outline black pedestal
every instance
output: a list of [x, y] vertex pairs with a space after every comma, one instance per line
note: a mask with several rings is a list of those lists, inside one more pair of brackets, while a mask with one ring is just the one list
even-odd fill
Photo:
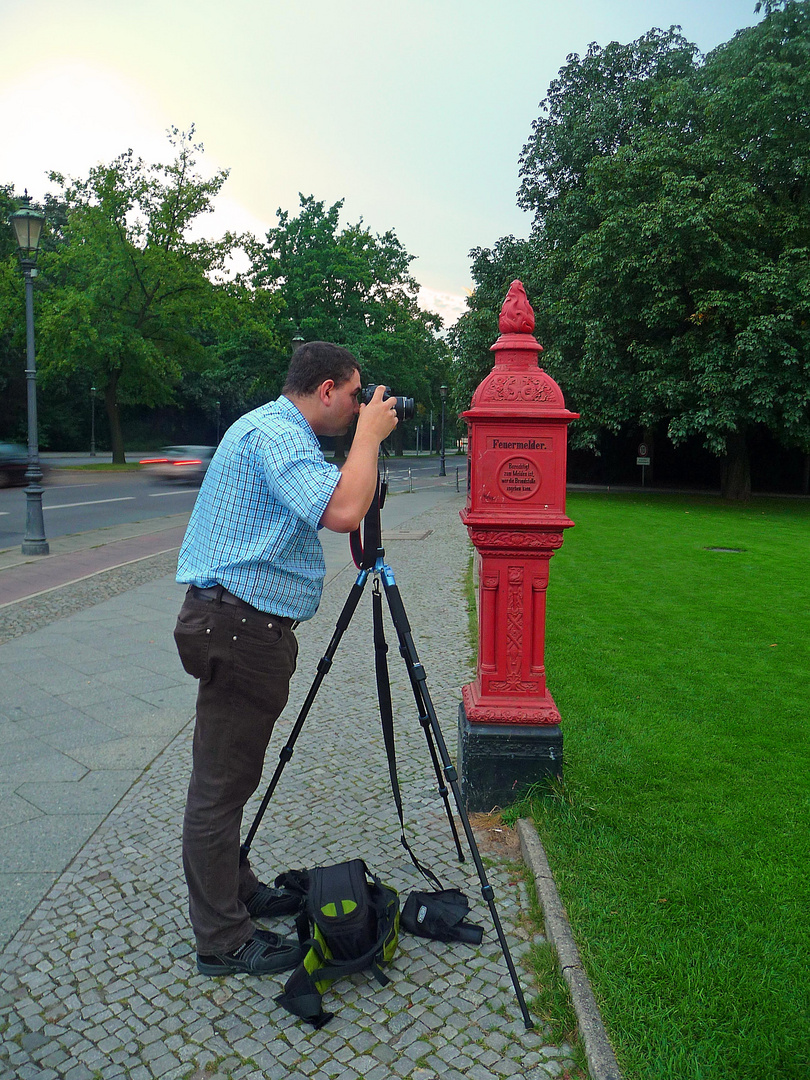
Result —
[[496, 807], [505, 808], [531, 785], [547, 777], [562, 777], [562, 731], [559, 725], [526, 725], [470, 723], [462, 702], [459, 707], [458, 769], [460, 775], [462, 799], [469, 812], [487, 812]]

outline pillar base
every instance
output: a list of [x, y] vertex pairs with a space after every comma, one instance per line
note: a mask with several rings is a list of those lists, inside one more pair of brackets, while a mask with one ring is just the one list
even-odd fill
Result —
[[469, 812], [487, 812], [496, 807], [506, 807], [531, 785], [547, 777], [562, 777], [563, 736], [560, 724], [531, 725], [472, 723], [468, 720], [463, 702], [459, 706], [458, 768], [463, 803]]
[[45, 540], [24, 540], [21, 545], [21, 553], [27, 555], [49, 555], [49, 543]]

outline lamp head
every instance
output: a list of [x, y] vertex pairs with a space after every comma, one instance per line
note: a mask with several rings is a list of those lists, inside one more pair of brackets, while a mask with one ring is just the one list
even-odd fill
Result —
[[36, 261], [45, 215], [40, 211], [32, 209], [29, 205], [30, 199], [26, 191], [24, 198], [25, 205], [10, 216], [10, 222], [14, 228], [21, 259], [24, 263], [34, 264]]

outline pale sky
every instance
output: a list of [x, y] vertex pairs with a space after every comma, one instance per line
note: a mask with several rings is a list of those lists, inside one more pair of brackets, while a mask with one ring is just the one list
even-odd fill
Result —
[[501, 235], [528, 235], [530, 218], [517, 208], [518, 158], [549, 85], [571, 52], [584, 53], [589, 43], [630, 42], [654, 26], [677, 25], [705, 53], [756, 21], [755, 0], [539, 0], [305, 0], [70, 0], [0, 0], [0, 180], [39, 198], [54, 187], [45, 176], [50, 169], [78, 177], [129, 148], [149, 162], [170, 160], [166, 129], [194, 125], [205, 150], [203, 167], [231, 169], [215, 214], [204, 221], [207, 236], [248, 229], [261, 237], [276, 221], [277, 207], [297, 213], [299, 191], [330, 205], [345, 197], [344, 222], [363, 220], [376, 233], [392, 228], [415, 260], [411, 271], [422, 287], [421, 301], [453, 322], [471, 284], [469, 252], [475, 246], [491, 246]]

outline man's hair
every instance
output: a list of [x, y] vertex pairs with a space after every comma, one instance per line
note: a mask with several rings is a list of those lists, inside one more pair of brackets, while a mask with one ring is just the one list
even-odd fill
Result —
[[341, 385], [352, 377], [353, 372], [360, 369], [355, 357], [345, 348], [327, 342], [316, 341], [302, 344], [295, 352], [290, 363], [282, 393], [286, 395], [299, 396], [306, 396], [314, 393], [323, 382], [330, 379], [337, 385]]

